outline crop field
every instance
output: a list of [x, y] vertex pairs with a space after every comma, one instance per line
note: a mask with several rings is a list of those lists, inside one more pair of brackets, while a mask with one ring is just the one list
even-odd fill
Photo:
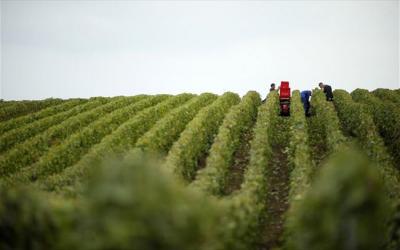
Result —
[[118, 96], [109, 98], [95, 97], [88, 99], [49, 99], [38, 101], [0, 101], [0, 249], [124, 249], [145, 250], [156, 249], [249, 250], [286, 249], [313, 250], [400, 249], [400, 90], [379, 89], [372, 91], [357, 89], [350, 93], [335, 89], [333, 102], [328, 102], [321, 90], [314, 90], [311, 99], [311, 115], [306, 118], [299, 91], [292, 91], [290, 116], [280, 116], [278, 92], [270, 92], [264, 101], [256, 91], [250, 91], [242, 97], [232, 92], [217, 95], [210, 93], [199, 94]]

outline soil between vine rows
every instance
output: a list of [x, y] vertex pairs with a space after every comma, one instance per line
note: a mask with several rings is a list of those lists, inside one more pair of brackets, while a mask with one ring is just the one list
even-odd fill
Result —
[[239, 190], [243, 181], [243, 176], [250, 159], [250, 143], [253, 137], [253, 127], [250, 127], [243, 133], [239, 147], [234, 154], [234, 160], [230, 170], [229, 176], [226, 184], [224, 188], [224, 195], [228, 195], [232, 193], [237, 190]]
[[272, 142], [272, 155], [271, 162], [268, 164], [267, 179], [266, 210], [266, 214], [264, 220], [264, 225], [261, 232], [261, 238], [258, 247], [259, 250], [267, 250], [276, 248], [282, 246], [282, 237], [284, 222], [284, 217], [288, 207], [289, 182], [290, 172], [288, 157], [288, 152], [287, 148], [289, 144], [290, 117], [279, 117], [278, 120], [273, 129], [274, 139]]

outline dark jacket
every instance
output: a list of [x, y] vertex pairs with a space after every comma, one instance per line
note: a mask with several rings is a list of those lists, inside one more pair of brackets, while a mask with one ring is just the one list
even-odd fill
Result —
[[324, 92], [326, 96], [326, 98], [328, 101], [332, 101], [333, 97], [333, 94], [331, 86], [327, 85], [324, 85], [323, 93]]

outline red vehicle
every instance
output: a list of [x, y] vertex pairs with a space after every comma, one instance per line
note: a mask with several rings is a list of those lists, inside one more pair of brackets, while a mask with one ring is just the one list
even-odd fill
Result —
[[291, 91], [289, 86], [289, 82], [285, 81], [282, 81], [280, 87], [279, 92], [279, 96], [281, 115], [284, 116], [289, 116], [290, 114], [290, 105]]

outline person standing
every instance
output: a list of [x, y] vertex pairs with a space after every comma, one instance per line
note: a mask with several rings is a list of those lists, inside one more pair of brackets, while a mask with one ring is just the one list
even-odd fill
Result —
[[332, 89], [330, 85], [326, 85], [321, 82], [320, 81], [319, 86], [323, 92], [324, 92], [326, 96], [326, 100], [329, 101], [333, 101], [333, 94]]
[[304, 109], [305, 113], [305, 116], [309, 117], [310, 115], [309, 111], [310, 107], [310, 98], [312, 94], [313, 93], [309, 90], [305, 90], [303, 91], [302, 91], [300, 95], [301, 95], [301, 101], [303, 104]]

